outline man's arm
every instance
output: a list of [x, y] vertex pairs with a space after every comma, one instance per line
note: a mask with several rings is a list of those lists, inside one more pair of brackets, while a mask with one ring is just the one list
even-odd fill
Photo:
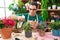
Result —
[[12, 15], [8, 17], [11, 19], [15, 19], [19, 21], [24, 21], [24, 16], [20, 15]]

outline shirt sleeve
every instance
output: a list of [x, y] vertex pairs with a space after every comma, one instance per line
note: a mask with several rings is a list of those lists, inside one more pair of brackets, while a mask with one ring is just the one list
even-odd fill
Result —
[[19, 14], [16, 16], [23, 16], [21, 15], [25, 16], [25, 21], [27, 21], [27, 19], [28, 13], [22, 13], [24, 14]]

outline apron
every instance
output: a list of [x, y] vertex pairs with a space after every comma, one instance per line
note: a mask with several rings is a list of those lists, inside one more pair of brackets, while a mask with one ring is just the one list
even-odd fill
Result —
[[[35, 25], [33, 24], [34, 26], [30, 26], [33, 27], [34, 29], [37, 28], [37, 24], [35, 24]], [[28, 17], [27, 17], [27, 22], [31, 21], [29, 19], [30, 18], [28, 14]], [[36, 13], [36, 18], [35, 21], [37, 21], [38, 24], [38, 17]], [[31, 20], [32, 21], [32, 20]]]
[[[35, 22], [36, 20], [38, 24], [38, 17], [36, 13], [36, 17]], [[28, 13], [27, 21], [29, 21], [29, 17], [30, 18]], [[31, 19], [31, 21], [32, 21], [32, 20]]]

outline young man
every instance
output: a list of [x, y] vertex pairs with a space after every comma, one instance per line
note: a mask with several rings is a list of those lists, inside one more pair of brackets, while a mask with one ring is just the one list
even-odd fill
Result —
[[43, 20], [43, 19], [40, 15], [36, 14], [37, 8], [37, 4], [33, 2], [33, 3], [30, 4], [29, 9], [29, 13], [17, 15], [20, 16], [24, 15], [25, 17], [25, 19], [21, 17], [20, 18], [19, 20], [21, 21], [25, 21], [25, 22], [29, 20], [38, 21], [39, 22]]
[[[29, 21], [33, 28], [34, 25], [35, 26], [37, 26], [39, 22], [40, 23], [42, 20], [43, 22], [43, 19], [40, 15], [36, 14], [37, 8], [37, 4], [33, 2], [33, 4], [32, 2], [29, 6], [29, 13], [25, 14], [22, 14], [23, 15], [25, 16], [25, 19], [22, 17], [19, 18], [20, 21], [24, 21], [25, 22]], [[18, 16], [21, 16], [21, 14], [20, 15]], [[32, 23], [33, 23], [33, 24], [32, 25]], [[35, 28], [37, 27], [34, 27]]]
[[[19, 14], [18, 16], [18, 20], [21, 21], [25, 22], [29, 21], [33, 28], [37, 28], [35, 27], [38, 26], [38, 22], [39, 24], [42, 20], [43, 22], [43, 19], [40, 15], [36, 14], [37, 8], [37, 4], [33, 2], [29, 5], [29, 13], [24, 14]], [[15, 18], [17, 18], [16, 15]], [[23, 15], [23, 18], [22, 16]]]

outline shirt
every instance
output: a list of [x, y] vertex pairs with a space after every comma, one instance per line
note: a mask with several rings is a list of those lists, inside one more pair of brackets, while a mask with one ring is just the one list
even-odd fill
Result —
[[[35, 14], [35, 16], [32, 16], [28, 14], [30, 13], [24, 13], [26, 14], [21, 14], [17, 15], [20, 16], [24, 15], [25, 17], [25, 21], [23, 22], [27, 22], [28, 21], [27, 18], [28, 20], [28, 15], [29, 15], [29, 19], [29, 20], [33, 20], [33, 21], [37, 20], [39, 24], [42, 20], [43, 22], [43, 18], [39, 15], [37, 13], [37, 18]], [[38, 21], [37, 19], [38, 17]]]

